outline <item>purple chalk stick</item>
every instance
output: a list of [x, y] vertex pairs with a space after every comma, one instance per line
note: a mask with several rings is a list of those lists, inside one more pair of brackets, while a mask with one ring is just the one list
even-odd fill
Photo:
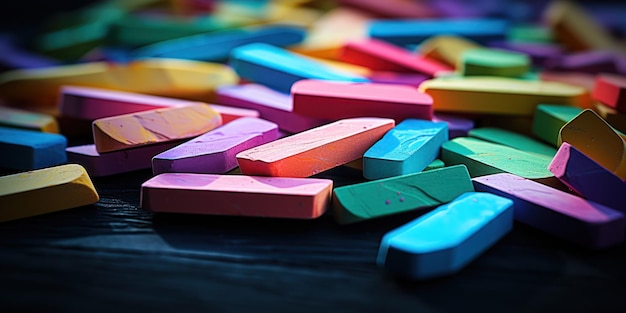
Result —
[[50, 67], [59, 65], [61, 62], [50, 58], [27, 51], [18, 46], [14, 39], [7, 35], [0, 35], [0, 69], [6, 70], [19, 69], [28, 69]]
[[279, 92], [258, 84], [247, 84], [243, 85], [223, 87], [218, 89], [217, 94], [217, 103], [220, 104], [231, 106], [256, 110], [260, 112], [262, 118], [277, 124], [281, 130], [292, 133], [295, 133], [310, 129], [331, 122], [324, 119], [314, 118], [298, 114], [292, 112], [293, 106], [291, 95]]
[[553, 174], [567, 186], [587, 199], [610, 207], [620, 211], [626, 214], [626, 182], [565, 141], [560, 147], [553, 159], [548, 168]]
[[548, 60], [545, 63], [545, 69], [553, 71], [568, 71], [589, 73], [593, 74], [602, 73], [619, 73], [618, 57], [615, 52], [598, 50], [594, 50], [592, 51], [588, 51], [575, 53]]
[[449, 136], [449, 140], [457, 137], [463, 137], [468, 136], [468, 132], [474, 128], [474, 121], [466, 118], [455, 116], [435, 113], [433, 117], [432, 121], [437, 122], [445, 122], [448, 124]]
[[171, 142], [165, 142], [152, 145], [147, 145], [123, 150], [104, 153], [101, 154], [97, 152], [94, 144], [70, 147], [66, 148], [67, 158], [69, 163], [76, 163], [83, 166], [91, 177], [98, 177], [107, 176], [139, 170], [147, 169], [151, 168], [151, 161], [154, 156], [162, 152], [174, 147], [183, 141], [173, 141]]
[[238, 166], [236, 155], [240, 152], [274, 140], [279, 139], [278, 125], [262, 119], [250, 117], [245, 117], [233, 121], [157, 155], [152, 160], [152, 168], [155, 175], [163, 173], [188, 173], [221, 174], [228, 172]]
[[525, 54], [529, 56], [533, 65], [543, 67], [546, 63], [560, 58], [564, 53], [563, 49], [558, 45], [546, 43], [531, 43], [521, 42], [501, 41], [496, 42], [492, 42], [488, 45], [491, 47]]
[[372, 83], [389, 84], [410, 85], [408, 86], [419, 87], [420, 84], [426, 80], [431, 78], [429, 76], [417, 73], [407, 73], [385, 72], [375, 72], [367, 77]]
[[615, 245], [624, 240], [624, 229], [626, 225], [623, 213], [600, 204], [547, 186], [518, 176], [506, 173], [502, 173], [472, 178], [476, 191], [489, 192], [512, 199], [514, 203], [514, 218], [518, 221], [561, 238], [587, 247], [599, 249]]

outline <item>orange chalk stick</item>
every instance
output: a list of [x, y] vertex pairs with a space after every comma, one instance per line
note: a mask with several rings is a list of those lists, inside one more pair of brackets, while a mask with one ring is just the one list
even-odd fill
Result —
[[354, 118], [341, 120], [280, 139], [239, 153], [236, 157], [243, 174], [248, 175], [293, 177], [308, 177], [329, 169], [348, 163], [362, 157], [365, 152], [389, 130], [395, 126], [394, 120], [385, 118]]

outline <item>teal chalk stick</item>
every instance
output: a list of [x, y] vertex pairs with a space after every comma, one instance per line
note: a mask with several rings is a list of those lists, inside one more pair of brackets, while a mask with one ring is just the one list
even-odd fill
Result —
[[550, 146], [532, 138], [518, 133], [499, 128], [491, 127], [486, 127], [482, 128], [476, 128], [469, 131], [469, 136], [491, 142], [507, 146], [527, 152], [534, 153], [550, 157], [550, 158], [554, 157], [557, 151], [554, 147]]
[[0, 128], [0, 168], [14, 169], [19, 170], [31, 170], [58, 165], [67, 162], [66, 150], [67, 142], [65, 136], [57, 134], [1, 127]]

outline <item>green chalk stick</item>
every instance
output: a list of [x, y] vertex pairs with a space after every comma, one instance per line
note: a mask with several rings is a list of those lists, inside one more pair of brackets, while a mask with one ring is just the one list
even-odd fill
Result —
[[445, 164], [442, 160], [438, 159], [436, 159], [428, 165], [423, 171], [427, 171], [432, 170], [443, 168], [445, 165]]
[[532, 133], [539, 138], [544, 141], [551, 144], [555, 147], [559, 146], [558, 141], [558, 137], [560, 129], [582, 111], [584, 109], [572, 106], [556, 105], [542, 104], [537, 106], [534, 117], [532, 127]]
[[467, 50], [463, 52], [460, 61], [461, 73], [465, 76], [476, 76], [474, 75], [487, 76], [520, 77], [530, 70], [530, 58], [524, 54], [516, 52], [493, 49], [481, 48]]
[[508, 32], [507, 37], [508, 41], [516, 42], [533, 43], [551, 43], [555, 41], [554, 35], [549, 27], [541, 25], [517, 25], [511, 27]]
[[529, 179], [539, 180], [553, 177], [552, 173], [547, 169], [552, 159], [550, 157], [515, 149], [510, 147], [473, 138], [467, 137], [459, 137], [443, 144], [441, 155], [442, 160], [448, 165], [465, 164], [467, 167], [471, 176], [475, 177], [505, 172], [520, 176]]
[[483, 127], [485, 128], [478, 128], [470, 130], [468, 134], [472, 137], [491, 142], [507, 146], [530, 153], [535, 153], [553, 158], [557, 150], [553, 147], [545, 144], [527, 136], [499, 128]]
[[473, 186], [467, 169], [463, 164], [421, 172], [335, 188], [333, 194], [333, 214], [336, 221], [341, 224], [348, 224], [393, 214], [437, 206], [451, 201], [465, 192], [474, 191]]

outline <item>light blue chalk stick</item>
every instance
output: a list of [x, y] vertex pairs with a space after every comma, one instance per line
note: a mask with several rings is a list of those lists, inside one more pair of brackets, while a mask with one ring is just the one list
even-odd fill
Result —
[[218, 31], [197, 35], [164, 41], [137, 49], [131, 54], [136, 58], [143, 58], [152, 57], [185, 59], [215, 62], [223, 61], [227, 59], [232, 49], [248, 44], [257, 42], [275, 45], [281, 47], [297, 44], [303, 40], [305, 36], [305, 31], [302, 27], [283, 25], [268, 26]]
[[428, 279], [452, 274], [460, 270], [499, 240], [513, 228], [513, 200], [488, 193], [469, 192], [463, 194], [451, 202], [441, 206], [411, 222], [389, 232], [383, 236], [378, 253], [377, 264], [395, 275], [403, 276], [410, 279]]
[[430, 37], [440, 35], [454, 35], [466, 38], [485, 45], [491, 41], [502, 40], [506, 38], [509, 26], [507, 21], [500, 19], [484, 18], [469, 19], [429, 19], [385, 20], [374, 21], [370, 23], [369, 32], [370, 37], [386, 41], [401, 46], [405, 46], [413, 44], [418, 44]]
[[247, 80], [261, 84], [285, 93], [289, 93], [294, 82], [304, 79], [313, 79], [356, 82], [369, 82], [365, 77], [334, 69], [321, 63], [298, 55], [281, 48], [272, 45], [261, 43], [253, 43], [233, 49], [231, 53], [229, 63], [239, 76]]
[[363, 173], [364, 177], [371, 180], [385, 178], [407, 174], [420, 172], [438, 157], [442, 144], [448, 141], [448, 125], [444, 122], [434, 122], [425, 120], [411, 119], [406, 119], [389, 131], [377, 142], [369, 149], [365, 153], [363, 157]]
[[23, 170], [31, 170], [58, 165], [67, 162], [66, 150], [67, 140], [63, 135], [26, 130], [0, 127], [0, 168]]

